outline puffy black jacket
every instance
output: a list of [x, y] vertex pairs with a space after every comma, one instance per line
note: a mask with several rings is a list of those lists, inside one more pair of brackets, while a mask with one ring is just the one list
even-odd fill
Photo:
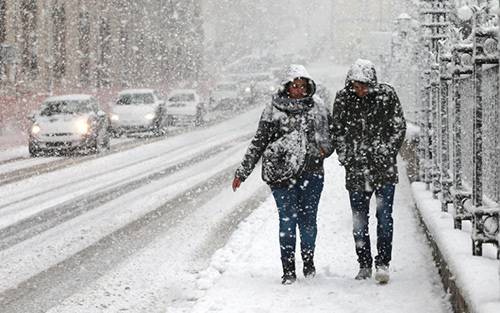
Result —
[[[351, 191], [358, 190], [369, 190], [387, 184], [396, 184], [398, 180], [398, 173], [396, 163], [396, 157], [405, 137], [406, 125], [401, 105], [394, 88], [387, 84], [377, 82], [375, 71], [373, 67], [360, 70], [351, 69], [347, 77], [345, 87], [337, 93], [333, 108], [333, 132], [340, 163], [346, 168], [346, 188]], [[362, 81], [369, 84], [370, 90], [367, 96], [358, 98], [352, 87], [352, 80]]]

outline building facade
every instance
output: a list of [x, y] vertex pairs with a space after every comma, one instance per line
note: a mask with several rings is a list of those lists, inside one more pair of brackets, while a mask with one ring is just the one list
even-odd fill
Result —
[[6, 122], [20, 119], [38, 105], [43, 98], [50, 94], [79, 93], [96, 94], [104, 102], [109, 102], [111, 95], [121, 88], [147, 86], [166, 90], [173, 80], [195, 80], [201, 68], [202, 47], [196, 42], [203, 42], [202, 38], [200, 8], [195, 0], [148, 0], [142, 1], [122, 0], [0, 0], [0, 129]]

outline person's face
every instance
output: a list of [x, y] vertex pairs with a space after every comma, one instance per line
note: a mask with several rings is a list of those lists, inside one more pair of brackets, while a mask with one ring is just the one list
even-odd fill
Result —
[[295, 79], [289, 87], [288, 90], [289, 97], [293, 99], [299, 99], [304, 98], [307, 94], [307, 87], [308, 89], [307, 81], [302, 79]]
[[359, 97], [364, 97], [368, 94], [369, 90], [369, 88], [368, 84], [363, 83], [355, 81], [353, 81], [352, 84], [354, 90], [356, 95]]

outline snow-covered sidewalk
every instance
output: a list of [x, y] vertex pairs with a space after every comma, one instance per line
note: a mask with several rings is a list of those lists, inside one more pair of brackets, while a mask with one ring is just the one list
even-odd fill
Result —
[[483, 244], [483, 256], [472, 256], [471, 223], [467, 221], [463, 221], [463, 230], [453, 229], [453, 218], [451, 214], [442, 212], [440, 200], [432, 199], [432, 192], [426, 190], [425, 183], [412, 183], [412, 190], [424, 222], [432, 236], [448, 269], [453, 276], [454, 281], [470, 312], [477, 313], [500, 313], [500, 264], [496, 258], [497, 248], [490, 244]]
[[[374, 280], [358, 281], [352, 279], [358, 270], [352, 237], [350, 208], [344, 184], [344, 171], [338, 164], [336, 158], [332, 157], [326, 163], [326, 183], [319, 209], [317, 250], [315, 260], [318, 274], [312, 279], [304, 279], [301, 272], [302, 264], [298, 262], [298, 280], [295, 284], [284, 286], [280, 284], [281, 268], [279, 258], [278, 231], [278, 218], [274, 201], [271, 197], [240, 225], [226, 246], [213, 255], [210, 266], [198, 276], [195, 303], [169, 306], [166, 312], [229, 312], [271, 312], [275, 313], [284, 312], [385, 312], [451, 312], [423, 232], [418, 225], [409, 184], [404, 173], [401, 173], [401, 182], [397, 187], [394, 213], [395, 225], [393, 260], [391, 264], [391, 282], [386, 285], [378, 285]], [[372, 248], [375, 252], [375, 215], [372, 209], [371, 228]], [[258, 168], [252, 175], [260, 175]]]

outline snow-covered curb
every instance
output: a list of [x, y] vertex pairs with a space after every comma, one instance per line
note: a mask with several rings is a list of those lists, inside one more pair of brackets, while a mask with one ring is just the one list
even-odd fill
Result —
[[[451, 275], [449, 281], [451, 288], [455, 285], [457, 290], [449, 290], [457, 293], [457, 297], [462, 298], [468, 312], [475, 313], [498, 313], [500, 309], [500, 292], [499, 263], [496, 259], [496, 249], [488, 245], [484, 245], [482, 257], [472, 255], [470, 232], [467, 231], [468, 223], [464, 223], [464, 230], [453, 229], [453, 217], [448, 213], [441, 212], [441, 205], [440, 201], [432, 198], [432, 193], [426, 190], [425, 183], [412, 183], [412, 190], [415, 201], [422, 220], [438, 250], [437, 254], [441, 256], [442, 260], [447, 266], [447, 270]], [[453, 305], [460, 307], [460, 302]]]

